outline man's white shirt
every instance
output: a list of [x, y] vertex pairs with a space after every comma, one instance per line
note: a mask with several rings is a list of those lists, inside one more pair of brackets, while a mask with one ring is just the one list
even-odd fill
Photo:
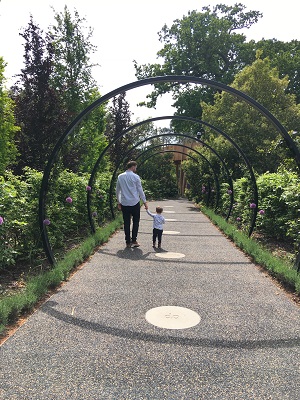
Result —
[[128, 170], [118, 176], [116, 188], [116, 195], [118, 202], [125, 206], [133, 206], [137, 204], [141, 199], [145, 204], [146, 198], [142, 186], [140, 178], [137, 174], [130, 170]]

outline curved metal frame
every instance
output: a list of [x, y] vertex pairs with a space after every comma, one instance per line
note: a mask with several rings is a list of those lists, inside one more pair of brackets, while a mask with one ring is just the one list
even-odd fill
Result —
[[[156, 117], [141, 121], [131, 126], [115, 137], [107, 146], [102, 152], [99, 157], [95, 164], [89, 180], [89, 186], [92, 186], [95, 173], [101, 161], [108, 149], [122, 137], [127, 133], [141, 125], [158, 120], [171, 119], [188, 121], [196, 123], [207, 126], [219, 133], [229, 141], [235, 148], [242, 157], [246, 164], [249, 171], [254, 193], [254, 201], [257, 207], [253, 209], [252, 214], [252, 218], [249, 231], [249, 236], [251, 236], [254, 228], [257, 215], [258, 199], [258, 193], [255, 176], [250, 163], [248, 159], [242, 150], [235, 142], [231, 137], [221, 130], [208, 123], [207, 122], [190, 117], [180, 116], [163, 116], [161, 117]], [[182, 136], [187, 137], [204, 145], [214, 152], [220, 160], [225, 165], [224, 161], [221, 158], [215, 151], [214, 149], [199, 139], [185, 134], [174, 133], [170, 133], [165, 136]], [[92, 228], [94, 232], [93, 221], [91, 217], [89, 201], [90, 192], [89, 191], [87, 201], [87, 205], [89, 216], [90, 224]], [[231, 208], [233, 203], [233, 186], [231, 181], [231, 191], [232, 189], [231, 198]], [[151, 138], [159, 137], [157, 136], [152, 136]], [[150, 139], [149, 137], [146, 141]], [[134, 148], [138, 146], [134, 146]]]
[[62, 145], [80, 122], [87, 115], [95, 108], [121, 93], [131, 90], [138, 87], [165, 82], [192, 83], [204, 85], [228, 92], [238, 98], [243, 100], [255, 108], [269, 120], [281, 134], [285, 141], [288, 147], [292, 152], [299, 169], [300, 169], [300, 151], [286, 130], [274, 116], [263, 106], [249, 96], [238, 90], [221, 83], [211, 80], [189, 76], [180, 76], [175, 75], [171, 76], [164, 76], [149, 78], [124, 85], [106, 94], [95, 101], [78, 115], [67, 128], [56, 144], [48, 160], [43, 176], [39, 197], [39, 225], [44, 248], [47, 257], [53, 265], [55, 261], [50, 245], [46, 228], [43, 223], [45, 216], [45, 200], [48, 188], [48, 184], [49, 178], [54, 161]]
[[[220, 189], [219, 180], [212, 166], [208, 160], [201, 154], [200, 154], [209, 164], [213, 171], [215, 177], [215, 181], [217, 190], [217, 198], [215, 207], [215, 211], [218, 206], [219, 199], [220, 195]], [[199, 161], [193, 157], [189, 154], [182, 152], [174, 150], [165, 150], [153, 154], [153, 156], [158, 155], [156, 154], [173, 153], [177, 153], [185, 155], [190, 158], [194, 160], [195, 162], [199, 164]], [[209, 203], [211, 192], [210, 181], [208, 181], [208, 185], [209, 189], [206, 204], [208, 207]], [[147, 161], [150, 157], [147, 157], [144, 161], [143, 159], [141, 164], [142, 164]], [[141, 154], [140, 156], [144, 155], [145, 154]], [[135, 158], [137, 159], [139, 156]]]
[[[111, 213], [113, 218], [115, 217], [114, 213], [114, 209], [112, 199], [112, 186], [116, 176], [118, 170], [122, 162], [130, 153], [133, 149], [144, 142], [149, 140], [150, 139], [145, 139], [145, 140], [139, 143], [128, 151], [119, 162], [115, 169], [111, 179], [110, 190], [109, 189], [110, 195], [110, 205]], [[192, 150], [208, 162], [208, 163], [212, 169], [215, 179], [217, 187], [217, 193], [218, 195], [216, 207], [217, 207], [219, 199], [219, 194], [220, 190], [219, 185], [219, 181], [217, 175], [210, 162], [199, 152], [198, 151], [187, 146], [179, 145], [188, 149]], [[165, 144], [159, 144], [161, 145], [156, 145], [148, 148], [140, 154], [137, 158], [156, 148], [166, 146]], [[178, 152], [175, 150], [173, 150], [173, 152]], [[160, 137], [162, 136], [164, 135], [160, 135]]]
[[[210, 146], [201, 140], [188, 135], [186, 134], [170, 133], [166, 135], [164, 134], [160, 134], [152, 136], [151, 139], [167, 136], [185, 137], [191, 139], [200, 143], [204, 146], [210, 149], [217, 157], [221, 162], [226, 172], [232, 187], [232, 181], [231, 176], [224, 161], [216, 151]], [[109, 147], [109, 144], [106, 149], [103, 150], [96, 163], [90, 177], [89, 182], [89, 186], [93, 187], [94, 178], [101, 160], [104, 156]], [[92, 219], [91, 215], [90, 196], [92, 195], [88, 192], [87, 202], [88, 214], [92, 231], [95, 232], [94, 226], [94, 222]], [[149, 141], [149, 138], [146, 138], [138, 143], [129, 150], [124, 156], [124, 157], [128, 155], [132, 150], [136, 148], [143, 143]], [[233, 201], [233, 192], [232, 190], [230, 207], [229, 214], [230, 215], [232, 209]], [[116, 169], [118, 169], [121, 162], [120, 162]], [[111, 210], [113, 209], [111, 202]], [[111, 196], [110, 197], [110, 201], [112, 201]], [[135, 127], [135, 125], [131, 128]], [[130, 128], [129, 129], [130, 132]]]

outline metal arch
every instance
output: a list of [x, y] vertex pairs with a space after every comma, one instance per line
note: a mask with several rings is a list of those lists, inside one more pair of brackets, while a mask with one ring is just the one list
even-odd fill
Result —
[[[150, 138], [147, 138], [141, 141], [131, 148], [128, 152], [128, 154], [135, 148], [141, 144], [145, 142], [149, 141], [149, 139], [157, 138], [165, 136], [167, 137], [170, 136], [184, 137], [192, 139], [197, 142], [202, 144], [213, 152], [222, 163], [232, 186], [232, 180], [226, 165], [224, 161], [216, 151], [210, 146], [201, 140], [188, 135], [186, 134], [170, 133], [166, 135], [162, 134], [155, 135]], [[93, 186], [94, 177], [100, 162], [108, 149], [115, 141], [114, 139], [102, 152], [99, 157], [95, 164], [94, 168], [91, 174], [89, 181], [89, 186]], [[94, 223], [91, 214], [90, 198], [91, 194], [88, 191], [87, 198], [87, 202], [88, 216], [90, 223], [91, 228], [93, 232], [95, 232]], [[233, 191], [232, 189], [231, 197], [230, 212], [231, 212], [233, 201]], [[134, 125], [130, 128], [132, 129], [137, 125]], [[118, 140], [121, 136], [123, 135], [118, 135]], [[131, 131], [129, 127], [127, 131]], [[110, 201], [112, 201], [111, 196], [110, 197]], [[148, 122], [147, 119], [144, 123]], [[112, 210], [112, 204], [111, 207]]]
[[[107, 146], [102, 152], [99, 157], [95, 164], [89, 181], [89, 185], [92, 186], [94, 175], [102, 159], [109, 148], [128, 132], [142, 125], [147, 123], [152, 122], [159, 120], [171, 119], [182, 120], [186, 120], [203, 125], [207, 126], [219, 133], [227, 139], [235, 148], [242, 157], [246, 164], [249, 171], [254, 193], [254, 201], [258, 207], [258, 193], [255, 176], [252, 169], [251, 165], [248, 159], [240, 147], [233, 140], [233, 139], [221, 130], [208, 123], [207, 122], [190, 117], [180, 116], [162, 116], [160, 117], [156, 117], [141, 121], [131, 126], [115, 137]], [[251, 225], [249, 232], [249, 236], [252, 234], [254, 227], [257, 215], [257, 206], [253, 211]], [[212, 151], [215, 152], [215, 150], [197, 138], [190, 136], [182, 135], [203, 144], [207, 147]], [[231, 192], [231, 210], [233, 205], [233, 186], [231, 178], [230, 178], [232, 194]], [[228, 176], [230, 176], [226, 165], [219, 155], [216, 154], [217, 156], [223, 164]], [[93, 222], [90, 215], [90, 210], [88, 205], [88, 209], [90, 221], [91, 226], [93, 226]], [[89, 198], [90, 192], [88, 192], [88, 203], [89, 205]], [[180, 136], [182, 134], [172, 134], [176, 136]], [[167, 136], [173, 135], [169, 133]]]
[[[153, 157], [154, 156], [158, 154], [171, 153], [176, 153], [183, 154], [189, 157], [199, 164], [199, 161], [197, 160], [189, 154], [186, 154], [186, 153], [174, 150], [163, 150], [165, 151], [160, 151], [156, 153], [153, 154]], [[217, 189], [217, 197], [215, 209], [215, 211], [218, 205], [220, 189], [219, 182], [218, 178], [213, 169], [212, 166], [211, 167], [212, 169], [215, 177], [215, 181]], [[211, 190], [210, 182], [208, 179], [208, 186], [209, 188], [208, 195], [206, 204], [208, 207], [210, 198]], [[150, 156], [143, 160], [142, 159], [142, 164], [148, 160], [151, 156]], [[203, 156], [207, 162], [211, 165], [205, 157]]]
[[[147, 140], [142, 141], [132, 148], [125, 154], [124, 155], [122, 160], [120, 160], [114, 171], [113, 175], [111, 179], [110, 190], [110, 205], [111, 213], [113, 218], [115, 217], [114, 213], [114, 209], [112, 201], [112, 186], [116, 176], [116, 174], [119, 168], [121, 163], [126, 156], [136, 147], [144, 142], [149, 140], [150, 139], [145, 139]], [[212, 169], [215, 179], [217, 186], [217, 193], [218, 197], [217, 199], [217, 203], [218, 205], [219, 195], [219, 190], [220, 192], [219, 185], [219, 181], [217, 175], [209, 161], [199, 152], [198, 151], [187, 146], [181, 146], [192, 150], [208, 162], [208, 163]], [[162, 144], [161, 145], [157, 145], [150, 147], [138, 156], [139, 157], [156, 148], [161, 147], [166, 145]], [[174, 150], [173, 150], [173, 152], [178, 152]]]
[[[186, 145], [180, 144], [173, 144], [175, 145], [183, 147], [195, 152], [197, 154], [208, 163], [213, 172], [216, 184], [217, 190], [217, 197], [215, 209], [218, 207], [219, 201], [220, 188], [219, 181], [217, 174], [209, 160], [201, 153], [195, 149], [192, 148]], [[150, 147], [141, 154], [137, 157], [139, 157], [152, 150], [153, 149], [164, 146], [170, 146], [167, 144], [160, 144], [162, 145], [157, 145]], [[171, 150], [163, 150], [166, 152], [178, 152], [179, 154], [179, 151]], [[227, 168], [226, 165], [222, 159], [223, 167]], [[227, 170], [229, 179], [230, 181], [231, 177], [228, 170]], [[187, 155], [189, 155], [185, 153], [181, 153]], [[195, 160], [193, 156], [192, 158]]]
[[49, 176], [56, 157], [62, 145], [80, 122], [87, 115], [95, 108], [106, 102], [118, 94], [131, 90], [138, 87], [165, 82], [192, 83], [204, 85], [228, 92], [233, 95], [245, 101], [255, 108], [267, 118], [275, 127], [283, 137], [288, 147], [292, 152], [299, 169], [300, 169], [300, 152], [297, 146], [286, 130], [274, 116], [264, 107], [249, 96], [243, 93], [238, 90], [221, 83], [215, 81], [197, 77], [189, 76], [165, 75], [167, 76], [154, 77], [141, 80], [124, 85], [106, 94], [95, 101], [78, 115], [68, 127], [56, 144], [49, 158], [46, 166], [44, 172], [39, 195], [39, 214], [38, 214], [41, 236], [45, 252], [51, 264], [55, 264], [55, 260], [49, 241], [47, 230], [43, 223], [45, 216], [45, 199], [48, 189]]
[[[252, 211], [252, 218], [250, 227], [248, 235], [251, 236], [254, 228], [257, 215], [258, 203], [258, 191], [257, 187], [256, 180], [252, 167], [247, 157], [243, 151], [230, 136], [218, 128], [204, 121], [195, 118], [183, 116], [175, 116], [165, 116], [150, 118], [146, 120], [137, 123], [131, 126], [115, 137], [108, 145], [101, 154], [99, 158], [95, 164], [94, 169], [97, 168], [102, 158], [107, 150], [122, 137], [131, 130], [136, 128], [146, 123], [152, 122], [160, 120], [171, 119], [189, 121], [203, 125], [207, 126], [220, 134], [228, 140], [235, 148], [242, 157], [246, 164], [250, 174], [251, 181], [253, 186], [254, 196], [253, 196], [256, 207]], [[232, 189], [231, 198], [231, 208], [233, 203], [233, 186], [231, 183], [231, 191]], [[194, 140], [198, 141], [200, 140], [193, 137], [187, 136]], [[215, 151], [210, 147], [209, 147], [211, 151]], [[180, 134], [176, 134], [176, 136], [180, 136]], [[170, 136], [171, 134], [165, 135]], [[207, 146], [207, 145], [200, 141], [202, 143]], [[89, 184], [92, 185], [91, 181]], [[221, 160], [219, 156], [217, 157]], [[92, 225], [91, 218], [90, 220]]]

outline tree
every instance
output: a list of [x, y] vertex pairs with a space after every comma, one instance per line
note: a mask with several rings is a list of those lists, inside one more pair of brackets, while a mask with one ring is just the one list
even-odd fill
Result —
[[[88, 63], [89, 56], [92, 46], [81, 32], [81, 20], [76, 11], [74, 22], [66, 6], [63, 14], [56, 14], [57, 26], [52, 26], [52, 31], [44, 34], [33, 21], [32, 15], [28, 26], [21, 35], [25, 41], [25, 66], [22, 70], [18, 81], [12, 89], [12, 96], [16, 103], [16, 113], [17, 121], [21, 128], [18, 138], [18, 146], [21, 157], [18, 164], [17, 173], [21, 174], [24, 166], [29, 166], [38, 170], [44, 169], [47, 160], [58, 140], [76, 116], [100, 95], [97, 87], [91, 76], [91, 67]], [[101, 150], [105, 140], [103, 136], [105, 112], [105, 106], [100, 106], [76, 128], [63, 147], [61, 153], [62, 166], [75, 172], [89, 169], [96, 157], [97, 152]], [[87, 153], [88, 148], [92, 155]]]
[[[245, 44], [246, 36], [237, 32], [244, 28], [250, 28], [262, 15], [257, 11], [244, 12], [245, 6], [238, 4], [231, 6], [220, 4], [211, 9], [203, 6], [202, 12], [191, 11], [180, 20], [176, 19], [170, 28], [165, 25], [159, 33], [159, 40], [165, 45], [156, 55], [164, 60], [162, 64], [139, 65], [135, 62], [136, 75], [138, 79], [154, 76], [167, 75], [186, 75], [212, 79], [228, 84], [232, 82], [235, 75], [244, 65], [243, 61], [240, 56], [240, 50]], [[155, 84], [155, 90], [147, 96], [149, 100], [148, 107], [155, 106], [158, 96], [172, 90], [176, 106], [181, 113], [189, 107], [185, 104], [186, 96], [182, 95], [182, 90], [178, 84]], [[198, 89], [198, 98], [201, 94], [202, 100], [210, 102], [212, 99], [212, 91], [206, 88]], [[201, 110], [196, 110], [197, 117], [201, 114]], [[186, 90], [190, 91], [192, 86], [188, 85]]]
[[54, 16], [56, 23], [50, 27], [50, 32], [53, 40], [54, 54], [54, 61], [55, 67], [52, 76], [52, 85], [62, 93], [66, 109], [68, 109], [73, 119], [76, 116], [82, 111], [84, 106], [90, 103], [90, 95], [97, 87], [96, 83], [92, 76], [92, 68], [93, 66], [90, 62], [90, 54], [94, 52], [96, 48], [90, 41], [93, 32], [91, 28], [85, 28], [86, 19], [80, 17], [76, 9], [74, 11], [74, 18], [71, 14], [66, 5], [63, 12], [59, 13], [54, 12]]
[[[49, 28], [53, 39], [54, 53], [54, 69], [51, 78], [53, 87], [57, 89], [62, 95], [62, 99], [64, 107], [68, 111], [70, 118], [69, 123], [89, 105], [100, 96], [99, 90], [92, 76], [92, 68], [94, 65], [90, 63], [90, 54], [94, 52], [97, 48], [91, 43], [92, 29], [85, 26], [86, 18], [81, 18], [75, 8], [74, 16], [72, 16], [66, 5], [63, 12], [54, 14], [56, 23]], [[105, 113], [105, 106], [103, 105], [93, 112], [90, 118], [85, 119], [65, 145], [63, 151], [64, 166], [74, 171], [85, 170], [95, 159], [101, 150], [105, 139], [103, 135], [104, 131]]]
[[14, 111], [14, 103], [10, 98], [7, 91], [4, 86], [5, 81], [4, 76], [5, 63], [2, 57], [0, 57], [0, 150], [0, 175], [3, 175], [5, 170], [9, 166], [13, 166], [17, 155], [17, 149], [14, 140], [16, 133], [19, 129], [15, 124]]
[[54, 145], [65, 128], [69, 117], [61, 102], [61, 97], [58, 91], [54, 90], [51, 84], [51, 76], [53, 69], [53, 48], [49, 36], [44, 34], [34, 22], [31, 15], [30, 20], [27, 28], [20, 35], [25, 39], [24, 67], [18, 77], [19, 79], [11, 89], [12, 97], [16, 104], [15, 112], [16, 120], [21, 129], [17, 135], [16, 140], [17, 145], [20, 156], [15, 170], [18, 174], [22, 174], [23, 168], [26, 166], [42, 171]]
[[[105, 134], [110, 143], [113, 140], [126, 129], [129, 128], [131, 120], [131, 114], [129, 104], [125, 98], [126, 96], [126, 92], [122, 92], [119, 96], [114, 97], [112, 101], [112, 105], [109, 109], [109, 114], [107, 120], [106, 130]], [[120, 160], [122, 160], [124, 154], [133, 146], [134, 140], [132, 133], [128, 133], [120, 138], [110, 149], [110, 159], [114, 166], [117, 166]], [[128, 160], [124, 160], [125, 163]]]
[[295, 94], [297, 103], [300, 103], [300, 77], [298, 72], [300, 61], [300, 41], [294, 40], [290, 42], [284, 42], [273, 39], [266, 40], [264, 39], [256, 43], [252, 40], [245, 44], [245, 49], [243, 52], [243, 57], [247, 65], [251, 65], [255, 61], [258, 50], [261, 54], [261, 58], [269, 58], [271, 67], [278, 67], [279, 77], [282, 78], [288, 74], [289, 82], [285, 92], [291, 94]]
[[[284, 160], [288, 153], [285, 143], [277, 130], [265, 117], [247, 103], [226, 92], [215, 95], [215, 104], [202, 103], [204, 120], [217, 126], [230, 136], [241, 147], [248, 157], [254, 168], [259, 174], [267, 171], [274, 172]], [[278, 69], [270, 67], [270, 59], [258, 59], [250, 66], [245, 67], [236, 77], [231, 86], [247, 94], [268, 109], [283, 125], [289, 132], [300, 130], [300, 105], [295, 103], [295, 95], [286, 94], [288, 83], [288, 77], [279, 78]], [[213, 145], [217, 134], [209, 133], [206, 129], [206, 137]], [[240, 169], [238, 165], [230, 165], [237, 175]]]

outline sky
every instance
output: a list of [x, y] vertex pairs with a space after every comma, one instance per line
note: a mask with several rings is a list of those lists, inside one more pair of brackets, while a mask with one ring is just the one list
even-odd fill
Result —
[[[54, 13], [51, 7], [57, 12], [61, 12], [66, 4], [71, 14], [76, 8], [80, 17], [86, 19], [86, 25], [93, 29], [92, 43], [97, 47], [97, 52], [92, 57], [93, 62], [100, 65], [93, 70], [93, 76], [99, 86], [101, 96], [123, 85], [136, 81], [133, 59], [137, 61], [139, 65], [157, 62], [156, 54], [162, 47], [157, 34], [165, 23], [169, 28], [175, 19], [180, 19], [190, 11], [195, 10], [201, 12], [202, 7], [208, 6], [212, 7], [220, 3], [230, 5], [241, 3], [246, 6], [246, 11], [254, 10], [262, 12], [263, 16], [255, 25], [243, 32], [249, 40], [271, 39], [275, 38], [283, 41], [300, 40], [300, 27], [299, 23], [300, 7], [300, 0], [285, 0], [284, 2], [272, 0], [204, 0], [66, 0], [0, 0], [0, 54], [8, 65], [5, 69], [5, 77], [10, 85], [15, 81], [13, 75], [18, 74], [23, 66], [24, 40], [18, 35], [28, 24], [31, 14], [34, 21], [42, 30], [46, 31], [50, 25], [54, 23]], [[127, 92], [126, 98], [133, 113], [133, 120], [164, 115], [172, 115], [175, 110], [171, 107], [172, 99], [165, 94], [159, 101], [156, 110], [150, 110], [143, 107], [135, 107], [138, 102], [145, 100], [145, 95], [151, 91], [151, 85]], [[159, 126], [168, 126], [169, 122], [161, 122]]]

